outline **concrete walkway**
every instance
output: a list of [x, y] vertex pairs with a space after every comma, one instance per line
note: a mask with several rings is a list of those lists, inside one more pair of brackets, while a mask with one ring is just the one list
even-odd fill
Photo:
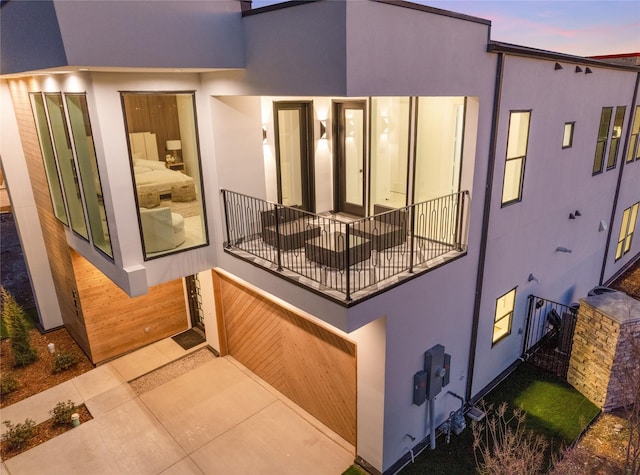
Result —
[[113, 361], [39, 394], [1, 410], [0, 419], [20, 423], [28, 417], [39, 423], [49, 418], [48, 412], [57, 402], [70, 400], [86, 405], [94, 419], [2, 463], [0, 471], [1, 475], [65, 474], [300, 474], [339, 475], [351, 465], [355, 455], [353, 447], [230, 357], [216, 358], [138, 396], [127, 383], [188, 354], [170, 338]]

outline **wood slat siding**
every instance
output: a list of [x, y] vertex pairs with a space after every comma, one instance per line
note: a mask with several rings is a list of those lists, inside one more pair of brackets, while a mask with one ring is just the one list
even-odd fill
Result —
[[352, 444], [356, 445], [356, 345], [322, 327], [258, 294], [223, 275], [213, 271], [215, 298], [221, 302], [222, 311], [218, 315], [224, 319], [228, 352], [245, 366]]
[[[179, 279], [152, 287], [147, 294], [134, 298], [130, 297], [90, 263], [76, 252], [72, 251], [74, 269], [78, 284], [78, 289], [83, 308], [83, 312], [94, 363], [98, 363], [176, 334], [187, 329], [188, 322], [182, 280]], [[149, 332], [145, 333], [145, 328], [150, 328]]]
[[[26, 161], [42, 232], [45, 237], [44, 241], [53, 278], [58, 302], [65, 327], [74, 339], [87, 355], [92, 358], [89, 342], [80, 304], [74, 297], [76, 283], [69, 248], [67, 243], [63, 224], [58, 221], [54, 215], [40, 147], [28, 93], [36, 90], [30, 78], [25, 78], [17, 80], [8, 80], [11, 97], [16, 116], [20, 137]], [[3, 157], [3, 159], [16, 159], [12, 157]]]

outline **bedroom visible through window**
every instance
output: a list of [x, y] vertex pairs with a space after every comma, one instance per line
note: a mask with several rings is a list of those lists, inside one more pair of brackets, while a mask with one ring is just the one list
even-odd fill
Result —
[[208, 243], [204, 205], [202, 194], [201, 169], [196, 128], [195, 94], [191, 92], [167, 93], [132, 93], [124, 92], [122, 96], [133, 177], [145, 260], [175, 252], [202, 246]]

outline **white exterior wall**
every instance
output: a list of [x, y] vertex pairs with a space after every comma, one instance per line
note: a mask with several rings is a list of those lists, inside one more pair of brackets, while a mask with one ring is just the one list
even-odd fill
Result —
[[231, 0], [202, 1], [184, 0], [177, 2], [159, 2], [152, 0], [142, 0], [126, 2], [103, 2], [54, 0], [54, 5], [69, 65], [109, 67], [203, 68], [220, 67], [243, 67], [243, 37], [240, 22], [240, 2]]
[[[636, 221], [634, 236], [632, 240], [631, 249], [617, 261], [615, 261], [616, 248], [620, 234], [621, 221], [625, 209], [640, 201], [640, 161], [625, 163], [620, 186], [620, 190], [617, 202], [616, 213], [614, 220], [610, 223], [611, 240], [608, 249], [605, 271], [603, 277], [603, 282], [607, 282], [624, 269], [626, 265], [638, 258], [640, 254], [640, 221]], [[631, 126], [636, 105], [640, 105], [640, 98], [638, 98], [636, 103], [632, 108], [627, 107], [627, 111], [622, 138], [626, 138], [626, 129]], [[622, 151], [618, 162], [619, 166], [627, 158], [627, 148], [622, 156]], [[631, 103], [631, 97], [628, 102]]]
[[460, 96], [485, 96], [488, 79], [493, 84], [495, 57], [486, 52], [489, 27], [484, 24], [382, 3], [362, 1], [347, 1], [347, 92], [349, 96], [401, 95]]
[[314, 2], [243, 17], [245, 35], [245, 61], [246, 67], [243, 84], [238, 87], [240, 95], [345, 95], [346, 87], [346, 53], [345, 49], [346, 21], [346, 2], [338, 1]]
[[[593, 74], [575, 73], [575, 64], [565, 63], [564, 69], [554, 70], [555, 61], [506, 56], [499, 118], [490, 220], [473, 385], [473, 394], [479, 391], [521, 355], [526, 321], [527, 297], [531, 294], [566, 304], [575, 302], [599, 282], [608, 232], [599, 232], [600, 221], [609, 222], [622, 155], [620, 150], [616, 168], [595, 176], [592, 173], [600, 116], [603, 107], [630, 104], [636, 78], [627, 72], [590, 66]], [[501, 208], [501, 201], [509, 118], [511, 110], [531, 110], [530, 130], [521, 201]], [[517, 286], [517, 297], [511, 334], [491, 348], [496, 299]], [[563, 123], [576, 121], [572, 148], [562, 149]], [[581, 216], [571, 221], [568, 214], [580, 210]], [[556, 252], [557, 246], [572, 249], [571, 253]], [[531, 272], [539, 281], [527, 282]], [[625, 121], [623, 137], [629, 124]]]

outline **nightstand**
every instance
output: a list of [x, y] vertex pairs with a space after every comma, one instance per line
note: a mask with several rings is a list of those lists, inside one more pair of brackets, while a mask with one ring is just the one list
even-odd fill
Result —
[[185, 173], [185, 169], [184, 162], [176, 162], [172, 163], [166, 163], [166, 167], [171, 170], [178, 171]]

